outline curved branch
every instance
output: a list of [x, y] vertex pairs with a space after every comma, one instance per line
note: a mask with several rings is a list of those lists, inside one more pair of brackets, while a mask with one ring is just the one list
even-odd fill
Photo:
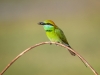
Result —
[[44, 42], [37, 44], [28, 48], [22, 52], [17, 56], [4, 68], [0, 74], [1, 75], [3, 75], [6, 70], [19, 58], [24, 54], [30, 50], [38, 46], [46, 44], [56, 44], [63, 47], [68, 49], [76, 54], [83, 62], [83, 63], [89, 67], [95, 75], [99, 75], [98, 74], [88, 62], [78, 53], [74, 50], [60, 43], [54, 42]]

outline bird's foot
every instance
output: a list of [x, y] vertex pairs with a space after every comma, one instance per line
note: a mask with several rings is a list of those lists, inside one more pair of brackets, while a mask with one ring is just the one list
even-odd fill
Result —
[[[57, 43], [56, 46], [59, 46]], [[59, 43], [61, 42], [56, 42]]]
[[50, 45], [52, 45], [52, 43], [50, 41]]

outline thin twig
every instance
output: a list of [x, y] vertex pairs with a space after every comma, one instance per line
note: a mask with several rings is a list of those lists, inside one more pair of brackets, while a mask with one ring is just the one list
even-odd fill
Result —
[[[69, 47], [64, 45], [60, 43], [59, 45], [68, 49], [76, 54], [83, 62], [84, 63], [90, 68], [95, 75], [99, 75], [98, 74], [88, 62], [78, 53], [74, 50], [70, 48]], [[58, 43], [57, 42], [57, 44], [58, 44]]]
[[95, 75], [99, 75], [98, 74], [88, 62], [78, 53], [74, 50], [60, 43], [52, 42], [44, 42], [37, 44], [28, 48], [22, 52], [17, 56], [4, 68], [0, 74], [1, 75], [5, 74], [4, 73], [15, 61], [25, 53], [34, 48], [41, 45], [46, 44], [52, 44], [50, 43], [55, 44], [56, 44], [63, 47], [68, 49], [73, 52], [86, 64], [92, 71]]

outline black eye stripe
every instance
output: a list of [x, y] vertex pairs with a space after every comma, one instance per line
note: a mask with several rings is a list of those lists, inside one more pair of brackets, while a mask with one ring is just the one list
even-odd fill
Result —
[[48, 25], [52, 25], [53, 24], [47, 23], [44, 24]]
[[39, 22], [38, 24], [41, 25], [49, 25], [54, 26], [50, 23]]

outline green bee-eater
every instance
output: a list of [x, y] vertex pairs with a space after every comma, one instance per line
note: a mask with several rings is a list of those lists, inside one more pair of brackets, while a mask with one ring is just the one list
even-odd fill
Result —
[[[52, 20], [45, 20], [44, 22], [40, 22], [37, 24], [42, 25], [43, 25], [44, 29], [46, 32], [46, 34], [50, 41], [55, 42], [61, 43], [71, 48], [70, 45], [69, 45], [67, 40], [62, 30], [57, 26], [55, 24]], [[69, 50], [68, 50], [71, 54], [71, 55], [75, 56], [76, 54], [73, 52]]]

